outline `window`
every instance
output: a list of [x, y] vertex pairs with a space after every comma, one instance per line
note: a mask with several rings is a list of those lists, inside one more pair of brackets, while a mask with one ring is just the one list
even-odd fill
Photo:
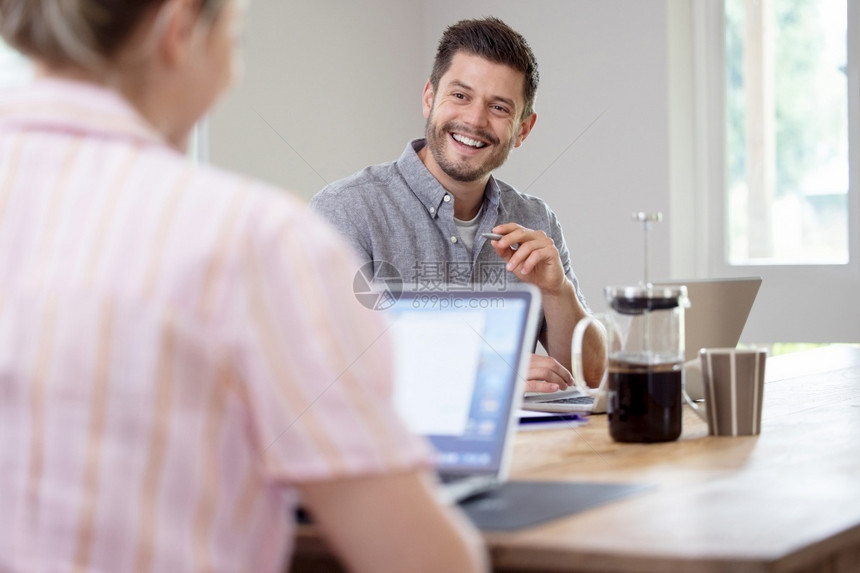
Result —
[[726, 259], [730, 265], [767, 264], [846, 264], [849, 259], [849, 180], [847, 46], [847, 0], [724, 0], [725, 57], [725, 190], [726, 196], [725, 237]]
[[33, 74], [32, 66], [29, 61], [15, 51], [10, 48], [0, 39], [0, 88], [24, 84], [31, 79]]
[[681, 0], [669, 2], [669, 70], [672, 272], [675, 277], [762, 276], [763, 282], [742, 338], [745, 343], [860, 341], [860, 307], [855, 303], [860, 286], [860, 13], [860, 2], [849, 0]]

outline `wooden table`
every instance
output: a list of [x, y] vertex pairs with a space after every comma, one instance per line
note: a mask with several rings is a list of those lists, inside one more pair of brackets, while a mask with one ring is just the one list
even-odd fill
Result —
[[[685, 413], [683, 434], [677, 442], [644, 445], [614, 443], [608, 435], [605, 416], [594, 416], [586, 426], [519, 433], [516, 440], [511, 479], [654, 484], [656, 488], [597, 508], [514, 533], [486, 533], [495, 571], [561, 571], [663, 573], [686, 572], [775, 572], [860, 573], [860, 346], [834, 346], [768, 360], [761, 436], [753, 437], [709, 437], [706, 425], [688, 409]], [[304, 570], [325, 571], [319, 559], [326, 550], [312, 532], [302, 531], [298, 538], [296, 570], [303, 570], [302, 563], [314, 565]]]

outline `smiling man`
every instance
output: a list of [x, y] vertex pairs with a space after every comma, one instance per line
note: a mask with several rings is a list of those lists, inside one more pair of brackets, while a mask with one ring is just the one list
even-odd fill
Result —
[[[505, 162], [511, 150], [522, 145], [535, 125], [534, 101], [539, 79], [536, 59], [525, 38], [497, 18], [461, 21], [444, 31], [422, 99], [426, 138], [411, 141], [397, 161], [369, 167], [324, 189], [313, 198], [311, 205], [346, 236], [374, 277], [399, 278], [413, 288], [431, 291], [454, 291], [477, 285], [482, 290], [501, 290], [524, 281], [540, 288], [544, 315], [539, 339], [549, 356], [532, 355], [527, 390], [549, 392], [571, 386], [571, 337], [574, 324], [589, 312], [574, 272], [559, 221], [543, 200], [522, 193], [491, 175]], [[603, 340], [591, 329], [586, 337], [585, 374], [588, 382], [596, 386], [603, 370]], [[499, 239], [484, 238], [485, 232], [501, 235]]]

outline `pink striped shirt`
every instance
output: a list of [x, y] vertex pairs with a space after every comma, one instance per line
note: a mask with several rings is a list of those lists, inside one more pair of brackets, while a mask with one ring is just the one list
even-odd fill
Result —
[[130, 106], [112, 92], [90, 85], [41, 79], [29, 87], [0, 94], [0, 571], [275, 571], [290, 553], [295, 483], [406, 470], [428, 464], [427, 444], [408, 434], [389, 409], [390, 377], [384, 321], [355, 302], [351, 288], [356, 265], [340, 239], [295, 201], [255, 181], [192, 163], [169, 147]]

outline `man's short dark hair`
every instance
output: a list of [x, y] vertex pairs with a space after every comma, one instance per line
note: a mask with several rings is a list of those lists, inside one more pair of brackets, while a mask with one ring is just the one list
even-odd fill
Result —
[[524, 73], [524, 98], [525, 106], [521, 120], [533, 113], [535, 96], [539, 81], [538, 65], [531, 48], [523, 36], [511, 28], [500, 19], [492, 17], [481, 19], [463, 20], [447, 28], [440, 39], [430, 79], [434, 92], [438, 89], [440, 79], [448, 70], [455, 54], [462, 52], [479, 56], [495, 63], [504, 64]]

